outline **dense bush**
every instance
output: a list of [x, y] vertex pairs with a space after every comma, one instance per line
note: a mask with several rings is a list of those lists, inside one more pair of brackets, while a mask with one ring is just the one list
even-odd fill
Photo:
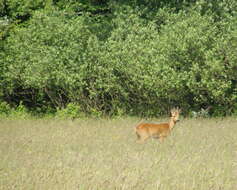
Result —
[[62, 107], [67, 103], [68, 97], [73, 95], [69, 93], [74, 89], [81, 90], [81, 85], [83, 82], [80, 75], [84, 74], [79, 70], [85, 67], [85, 63], [84, 59], [87, 47], [87, 40], [91, 36], [87, 28], [83, 25], [83, 21], [81, 17], [77, 18], [67, 19], [63, 14], [63, 12], [59, 12], [48, 15], [43, 12], [38, 12], [30, 22], [28, 27], [20, 28], [14, 31], [12, 35], [8, 39], [6, 49], [6, 54], [7, 54], [5, 62], [7, 70], [4, 74], [6, 81], [4, 81], [8, 87], [8, 92], [10, 96], [16, 96], [20, 93], [24, 94], [26, 99], [23, 101], [31, 101], [28, 103], [32, 105], [48, 100], [56, 107]]
[[[235, 71], [236, 63], [233, 59], [236, 59], [231, 52], [235, 49], [236, 51], [236, 42], [232, 41], [235, 35], [231, 32], [225, 34], [221, 33], [216, 24], [210, 16], [202, 16], [198, 13], [192, 11], [189, 15], [184, 15], [181, 13], [164, 26], [161, 31], [161, 37], [160, 41], [161, 47], [161, 58], [158, 62], [163, 63], [166, 67], [168, 66], [174, 70], [177, 75], [176, 82], [171, 80], [172, 76], [166, 75], [166, 84], [171, 86], [167, 86], [170, 91], [172, 89], [172, 85], [176, 84], [177, 89], [173, 95], [179, 97], [180, 102], [182, 102], [193, 108], [202, 106], [207, 107], [211, 105], [214, 106], [223, 106], [223, 112], [229, 112], [232, 108], [234, 98], [232, 96], [237, 87], [230, 78], [237, 76]], [[230, 38], [235, 47], [232, 46], [230, 52], [224, 44], [231, 42], [227, 39]], [[224, 59], [232, 60], [230, 64], [226, 67]], [[229, 56], [225, 57], [226, 52], [228, 54], [232, 54], [232, 57]]]
[[[0, 48], [0, 69], [0, 100], [7, 101], [11, 106], [22, 104], [32, 111], [49, 113], [48, 112], [56, 111], [63, 116], [68, 115], [75, 117], [83, 112], [100, 116], [104, 114], [114, 115], [131, 114], [147, 116], [154, 116], [165, 113], [173, 106], [181, 106], [186, 114], [191, 111], [197, 112], [208, 107], [212, 115], [224, 115], [237, 112], [237, 16], [234, 10], [236, 3], [230, 0], [226, 0], [221, 3], [217, 1], [207, 3], [203, 1], [194, 2], [190, 1], [181, 2], [175, 8], [175, 3], [163, 1], [158, 4], [153, 1], [143, 10], [145, 5], [136, 1], [126, 2], [120, 2], [104, 1], [97, 4], [93, 1], [86, 3], [78, 4], [71, 0], [67, 7], [62, 1], [50, 1], [46, 4], [41, 1], [35, 2], [35, 8], [28, 8], [34, 6], [29, 2], [29, 6], [14, 8], [16, 1], [8, 1], [7, 6], [13, 11], [10, 15], [19, 14], [21, 9], [25, 8], [23, 12], [30, 10], [30, 16], [24, 24], [15, 24], [5, 17], [5, 26], [1, 25], [5, 30]], [[51, 6], [50, 10], [45, 7]]]

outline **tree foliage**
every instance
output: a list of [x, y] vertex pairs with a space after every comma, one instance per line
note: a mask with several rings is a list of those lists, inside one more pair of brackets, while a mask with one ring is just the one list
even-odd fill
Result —
[[0, 15], [1, 40], [0, 47], [0, 100], [4, 101], [13, 106], [21, 103], [28, 109], [46, 111], [63, 109], [60, 113], [67, 114], [73, 112], [73, 118], [77, 111], [98, 115], [105, 114], [113, 115], [132, 114], [147, 116], [153, 116], [166, 113], [172, 106], [180, 106], [187, 112], [209, 108], [212, 115], [224, 115], [237, 112], [237, 16], [235, 12], [237, 4], [234, 0], [212, 1], [135, 1], [73, 1], [54, 0], [42, 1], [24, 1], [6, 0], [1, 2]]

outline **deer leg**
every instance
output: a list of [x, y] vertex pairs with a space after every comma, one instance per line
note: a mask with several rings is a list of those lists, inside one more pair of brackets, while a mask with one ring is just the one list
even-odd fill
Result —
[[137, 142], [141, 142], [141, 137], [136, 131], [137, 138]]
[[142, 138], [137, 142], [141, 143], [144, 143], [149, 137], [150, 136], [147, 136]]
[[140, 134], [136, 133], [138, 138], [137, 141], [139, 143], [144, 143], [149, 137], [147, 134], [143, 134], [143, 133]]
[[161, 144], [163, 142], [166, 137], [166, 135], [162, 135], [159, 137]]

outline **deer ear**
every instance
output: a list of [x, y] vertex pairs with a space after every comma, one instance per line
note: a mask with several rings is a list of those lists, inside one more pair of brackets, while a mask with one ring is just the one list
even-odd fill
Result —
[[175, 109], [176, 112], [180, 113], [182, 111], [181, 108], [177, 107]]
[[173, 113], [173, 109], [171, 109], [169, 115], [171, 117]]
[[170, 111], [171, 116], [172, 114], [175, 110], [173, 107]]

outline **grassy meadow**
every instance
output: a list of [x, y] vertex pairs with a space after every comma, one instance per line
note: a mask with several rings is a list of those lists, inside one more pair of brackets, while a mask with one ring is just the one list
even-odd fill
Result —
[[[236, 189], [237, 163], [237, 119], [233, 118], [217, 119], [183, 119], [177, 124], [169, 137], [162, 144], [156, 139], [149, 139], [145, 144], [137, 144], [134, 132], [134, 126], [139, 122], [139, 118], [122, 118], [118, 119], [87, 119], [71, 121], [50, 120], [0, 120], [0, 189], [6, 190], [11, 189], [45, 189], [56, 190], [60, 189], [99, 190], [113, 189], [140, 190], [144, 189], [155, 190], [232, 190]], [[165, 119], [151, 121], [153, 122], [166, 121]]]

